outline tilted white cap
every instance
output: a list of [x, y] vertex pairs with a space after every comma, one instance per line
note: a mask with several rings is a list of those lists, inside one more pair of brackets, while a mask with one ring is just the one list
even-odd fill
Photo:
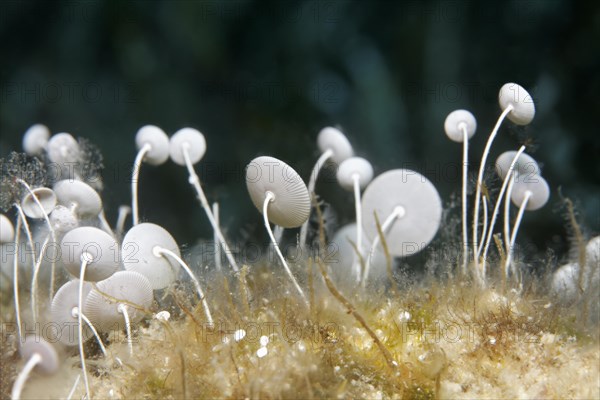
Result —
[[269, 191], [276, 197], [269, 203], [268, 214], [269, 220], [275, 224], [287, 228], [299, 227], [309, 218], [311, 205], [308, 190], [302, 179], [294, 169], [284, 162], [273, 157], [261, 156], [251, 161], [246, 168], [246, 185], [251, 198], [257, 209], [262, 213], [264, 202]]
[[354, 152], [352, 146], [344, 134], [339, 129], [332, 127], [324, 127], [319, 133], [317, 139], [317, 145], [322, 153], [330, 149], [333, 153], [331, 159], [338, 164], [353, 156]]
[[535, 115], [535, 105], [532, 97], [523, 87], [515, 83], [506, 83], [501, 88], [499, 92], [499, 104], [502, 110], [505, 110], [509, 105], [513, 105], [513, 110], [508, 113], [507, 118], [514, 123], [518, 125], [527, 125], [532, 121]]

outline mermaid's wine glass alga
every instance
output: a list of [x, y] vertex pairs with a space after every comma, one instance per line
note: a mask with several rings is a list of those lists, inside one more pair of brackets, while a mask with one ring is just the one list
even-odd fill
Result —
[[[133, 186], [133, 224], [127, 225], [124, 212], [113, 230], [103, 215], [102, 182], [86, 183], [80, 167], [75, 174], [47, 179], [48, 170], [67, 174], [70, 163], [99, 163], [78, 150], [80, 142], [64, 132], [51, 136], [44, 126], [37, 123], [24, 134], [24, 155], [15, 153], [2, 161], [2, 278], [2, 335], [0, 393], [18, 398], [251, 398], [599, 398], [600, 353], [599, 349], [600, 239], [585, 237], [568, 199], [569, 223], [574, 231], [574, 257], [558, 271], [533, 271], [527, 266], [534, 255], [518, 247], [517, 231], [528, 226], [522, 212], [543, 207], [560, 182], [545, 182], [537, 162], [534, 174], [526, 174], [524, 147], [502, 158], [505, 197], [499, 196], [484, 173], [493, 138], [502, 131], [503, 118], [522, 125], [530, 122], [536, 110], [524, 87], [506, 83], [498, 96], [503, 111], [489, 138], [479, 168], [474, 196], [468, 196], [466, 173], [457, 189], [464, 205], [459, 212], [421, 173], [407, 169], [376, 171], [361, 183], [350, 174], [345, 186], [358, 192], [366, 186], [362, 205], [356, 195], [358, 232], [365, 232], [370, 245], [361, 245], [361, 235], [334, 234], [325, 229], [321, 200], [290, 165], [303, 161], [263, 156], [250, 163], [246, 180], [249, 195], [238, 202], [254, 202], [262, 216], [271, 242], [250, 241], [261, 256], [250, 262], [240, 256], [248, 249], [226, 243], [236, 243], [236, 233], [219, 229], [194, 169], [206, 150], [203, 136], [190, 127], [179, 131], [170, 141], [171, 160], [187, 167], [191, 181], [214, 230], [215, 248], [223, 247], [232, 268], [217, 268], [213, 255], [179, 246], [148, 209], [142, 214], [138, 211], [137, 182]], [[464, 110], [447, 118], [446, 132], [454, 141], [476, 142], [474, 117]], [[152, 163], [153, 140], [137, 141], [138, 157], [132, 133], [131, 152], [137, 179], [141, 161]], [[52, 190], [61, 205], [37, 212], [32, 196]], [[62, 286], [57, 297], [62, 298], [70, 281], [80, 289], [61, 302], [54, 301], [54, 279]], [[462, 235], [452, 235], [451, 217], [462, 216]], [[420, 263], [427, 273], [407, 274], [405, 262]], [[287, 228], [286, 237], [275, 238], [269, 221]], [[315, 231], [307, 222], [311, 214], [322, 223]], [[334, 152], [321, 148], [329, 162], [337, 162]], [[36, 214], [22, 212], [24, 197]], [[504, 229], [495, 228], [495, 218], [504, 219]], [[491, 121], [477, 121], [480, 132]], [[509, 210], [510, 200], [519, 206], [518, 212]], [[98, 207], [87, 213], [90, 198]], [[166, 151], [166, 138], [161, 136], [162, 150]], [[498, 200], [490, 216], [487, 207]], [[196, 148], [186, 141], [202, 141]], [[299, 228], [309, 230], [298, 239]], [[193, 214], [182, 210], [181, 219]], [[319, 238], [305, 243], [306, 236]], [[468, 160], [466, 144], [462, 158]]]

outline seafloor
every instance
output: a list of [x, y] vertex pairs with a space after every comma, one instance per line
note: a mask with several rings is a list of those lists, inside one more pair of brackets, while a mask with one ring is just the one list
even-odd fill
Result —
[[[108, 345], [108, 356], [104, 358], [92, 340], [86, 344], [92, 397], [100, 399], [162, 398], [361, 398], [452, 399], [495, 398], [600, 399], [600, 355], [597, 319], [593, 296], [572, 305], [561, 305], [543, 289], [548, 286], [541, 277], [519, 290], [491, 283], [484, 289], [459, 277], [423, 277], [418, 283], [394, 284], [384, 280], [364, 288], [339, 278], [335, 270], [310, 261], [293, 267], [303, 286], [309, 289], [310, 308], [304, 307], [278, 266], [245, 268], [238, 276], [206, 271], [203, 277], [209, 288], [207, 295], [215, 321], [215, 327], [208, 326], [191, 285], [170, 288], [158, 296], [146, 319], [134, 329], [133, 356], [129, 352], [124, 335], [103, 336]], [[63, 365], [59, 373], [50, 377], [33, 375], [25, 386], [23, 399], [66, 398], [81, 370], [76, 347], [62, 351]], [[1, 396], [7, 399], [14, 377], [23, 364], [15, 351], [14, 336], [5, 329], [2, 339], [2, 372], [0, 383]], [[13, 321], [11, 299], [4, 296], [1, 316], [4, 327]], [[155, 318], [158, 311], [168, 311], [171, 317], [166, 321]], [[81, 398], [85, 392], [79, 383], [73, 398]]]

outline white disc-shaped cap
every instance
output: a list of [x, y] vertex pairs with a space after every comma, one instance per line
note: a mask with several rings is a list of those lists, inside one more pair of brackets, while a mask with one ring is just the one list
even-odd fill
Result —
[[185, 165], [185, 161], [183, 149], [187, 148], [191, 163], [195, 164], [202, 159], [206, 151], [206, 142], [204, 137], [201, 132], [193, 128], [183, 128], [179, 130], [171, 137], [169, 149], [171, 159], [177, 164], [184, 166]]
[[374, 216], [376, 211], [381, 225], [397, 207], [402, 207], [402, 216], [396, 219], [386, 233], [386, 240], [391, 256], [407, 256], [423, 250], [435, 236], [441, 223], [442, 205], [438, 192], [432, 183], [424, 176], [414, 171], [406, 169], [396, 169], [384, 173], [375, 178], [364, 192], [362, 200], [363, 227], [368, 238], [373, 241], [378, 234]]
[[317, 139], [317, 145], [322, 153], [330, 149], [333, 153], [331, 159], [338, 164], [351, 157], [354, 155], [353, 149], [350, 143], [344, 134], [338, 129], [331, 127], [324, 127], [319, 133]]
[[19, 351], [23, 359], [28, 360], [36, 353], [41, 356], [41, 361], [36, 365], [35, 370], [40, 373], [47, 375], [53, 374], [57, 372], [60, 366], [60, 359], [55, 347], [40, 336], [38, 335], [34, 335], [26, 338]]
[[85, 226], [74, 229], [66, 233], [61, 242], [61, 259], [67, 271], [75, 277], [79, 278], [81, 267], [83, 257], [87, 257], [89, 261], [87, 264], [84, 279], [86, 281], [96, 282], [105, 279], [110, 276], [118, 270], [120, 265], [121, 257], [120, 249], [118, 244], [114, 238], [104, 231], [94, 227]]
[[[554, 293], [558, 295], [560, 300], [566, 303], [569, 303], [578, 299], [581, 292], [579, 287], [580, 271], [578, 263], [572, 262], [562, 266], [554, 272], [552, 282], [552, 289]], [[597, 287], [600, 281], [600, 235], [589, 241], [586, 247], [586, 267], [583, 272], [582, 282], [582, 288], [584, 292], [591, 287]]]
[[470, 139], [475, 133], [477, 126], [476, 120], [472, 113], [463, 109], [459, 109], [450, 113], [446, 118], [444, 124], [444, 129], [446, 134], [452, 141], [459, 142], [464, 142], [463, 126], [466, 130], [468, 139]]
[[0, 243], [10, 243], [14, 241], [15, 232], [14, 227], [10, 219], [3, 214], [0, 214]]
[[569, 263], [562, 266], [552, 274], [552, 290], [554, 294], [558, 295], [560, 300], [565, 303], [569, 303], [577, 298], [579, 290], [578, 284], [577, 283], [579, 279], [579, 265], [576, 263]]
[[[21, 206], [26, 216], [36, 219], [44, 218], [44, 216], [50, 214], [54, 209], [57, 203], [57, 197], [53, 190], [45, 187], [33, 188], [31, 192], [26, 193], [21, 202]], [[43, 211], [33, 197], [35, 195], [42, 207]]]
[[90, 186], [82, 181], [68, 179], [66, 180], [62, 180], [56, 183], [53, 188], [58, 200], [58, 203], [67, 207], [74, 208], [76, 215], [82, 218], [88, 218], [98, 216], [102, 209], [102, 201], [98, 193]]
[[[520, 176], [516, 179], [528, 179], [540, 174], [540, 168], [536, 161], [532, 157], [525, 153], [521, 153], [515, 164], [514, 171]], [[512, 163], [518, 151], [508, 151], [501, 154], [496, 161], [495, 166], [497, 174], [503, 179], [505, 178]]]
[[594, 275], [595, 275], [597, 279], [600, 278], [600, 236], [596, 236], [589, 241], [586, 246], [586, 261], [588, 266], [588, 270]]
[[146, 144], [150, 145], [150, 150], [145, 154], [144, 161], [152, 165], [160, 165], [167, 161], [169, 157], [169, 139], [166, 133], [159, 127], [152, 125], [145, 125], [138, 130], [135, 138], [137, 149], [140, 150]]
[[521, 205], [527, 193], [530, 192], [531, 194], [526, 206], [526, 210], [532, 211], [543, 207], [548, 201], [550, 194], [550, 189], [546, 180], [539, 175], [536, 175], [522, 179], [516, 180], [512, 190], [511, 197], [512, 202], [517, 206]]
[[[356, 223], [350, 223], [342, 227], [334, 234], [333, 238], [329, 244], [328, 253], [334, 256], [326, 261], [331, 265], [332, 270], [340, 275], [347, 275], [354, 261], [356, 253], [351, 243], [356, 241]], [[362, 244], [365, 248], [366, 244]]]
[[72, 210], [66, 207], [61, 205], [57, 205], [49, 216], [50, 222], [54, 230], [58, 233], [65, 233], [79, 226], [79, 221], [77, 217]]
[[268, 192], [273, 193], [274, 197], [268, 207], [268, 217], [271, 222], [285, 228], [292, 228], [301, 226], [309, 217], [311, 205], [308, 190], [302, 179], [293, 168], [281, 160], [267, 156], [260, 156], [251, 161], [246, 168], [246, 185], [252, 201], [258, 210], [262, 213], [264, 203]]
[[48, 157], [51, 162], [59, 163], [79, 161], [80, 156], [80, 146], [76, 139], [71, 135], [67, 133], [59, 133], [52, 136], [47, 143], [46, 149]]
[[513, 105], [513, 110], [508, 113], [507, 118], [517, 125], [527, 125], [533, 120], [535, 113], [535, 107], [533, 99], [527, 91], [521, 86], [515, 83], [506, 83], [501, 88], [499, 92], [499, 104], [502, 110], [505, 110], [509, 105]]
[[359, 157], [351, 157], [342, 162], [339, 166], [337, 173], [337, 179], [341, 187], [352, 192], [354, 185], [354, 176], [357, 175], [359, 180], [359, 185], [361, 189], [365, 188], [373, 178], [374, 172], [371, 164], [366, 159]]
[[[327, 252], [329, 256], [324, 260], [330, 267], [332, 271], [338, 278], [343, 279], [343, 277], [348, 278], [352, 276], [349, 272], [356, 258], [356, 252], [352, 244], [356, 242], [356, 223], [351, 223], [343, 226], [336, 232], [328, 245]], [[380, 266], [381, 265], [385, 266], [385, 256], [381, 246], [378, 246], [371, 264], [372, 268], [374, 265]], [[363, 238], [362, 248], [365, 261], [372, 243], [367, 238]]]
[[127, 310], [131, 323], [137, 323], [144, 317], [145, 311], [151, 307], [153, 299], [153, 291], [149, 280], [143, 275], [139, 273], [131, 271], [119, 271], [110, 277], [97, 283], [95, 288], [91, 290], [86, 299], [84, 309], [86, 315], [95, 326], [104, 332], [117, 329], [120, 330], [125, 327], [125, 322], [123, 314], [119, 310], [119, 305], [123, 304], [127, 306]]
[[[50, 315], [51, 321], [58, 329], [57, 336], [59, 341], [68, 346], [74, 346], [78, 344], [78, 336], [76, 327], [78, 320], [77, 314], [73, 314], [73, 309], [79, 307], [79, 279], [74, 279], [61, 286], [54, 296], [51, 304]], [[83, 282], [83, 307], [87, 296], [92, 289], [92, 285], [88, 282]], [[86, 323], [83, 322], [84, 331], [83, 332], [83, 341], [88, 340], [93, 334]]]
[[[356, 285], [356, 277], [351, 273], [353, 264], [356, 259], [356, 253], [354, 248], [351, 243], [356, 243], [356, 223], [350, 223], [342, 227], [336, 232], [331, 240], [327, 245], [326, 251], [327, 255], [323, 261], [327, 263], [332, 278], [337, 284], [342, 285], [349, 284]], [[363, 250], [370, 248], [367, 238], [363, 238]]]
[[161, 289], [166, 287], [172, 283], [178, 278], [180, 270], [179, 266], [167, 256], [160, 256], [154, 251], [157, 246], [171, 251], [180, 256], [179, 248], [174, 238], [165, 229], [158, 225], [151, 223], [141, 223], [134, 226], [126, 233], [122, 243], [123, 264], [126, 270], [140, 273], [146, 277], [150, 282], [152, 289]]
[[24, 134], [22, 143], [23, 149], [28, 155], [34, 156], [39, 154], [43, 152], [49, 140], [50, 134], [49, 128], [42, 124], [36, 124], [27, 129], [27, 130]]

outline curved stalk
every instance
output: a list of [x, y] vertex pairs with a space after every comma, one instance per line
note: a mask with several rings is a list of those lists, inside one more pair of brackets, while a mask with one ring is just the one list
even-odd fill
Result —
[[[88, 327], [92, 332], [94, 335], [105, 358], [107, 357], [107, 351], [97, 331], [91, 322], [85, 315], [86, 314], [81, 313], [81, 317]], [[79, 314], [78, 308], [76, 307], [75, 307], [72, 312], [74, 316], [78, 318]]]
[[67, 397], [66, 398], [67, 400], [71, 400], [73, 396], [81, 378], [81, 374], [79, 374], [76, 379]]
[[511, 269], [511, 264], [514, 252], [514, 246], [519, 227], [523, 217], [524, 212], [526, 208], [528, 202], [532, 194], [530, 191], [527, 191], [521, 204], [513, 227], [512, 234], [510, 239], [509, 250], [507, 254], [507, 258], [505, 264], [505, 276], [508, 277], [509, 269]]
[[273, 233], [271, 229], [270, 224], [268, 217], [268, 206], [270, 202], [274, 199], [274, 194], [269, 191], [266, 195], [263, 205], [263, 212], [264, 224], [272, 243], [281, 262], [285, 270], [292, 282], [294, 286], [302, 298], [307, 307], [309, 307], [309, 303], [304, 293], [291, 271], [274, 237]]
[[514, 179], [511, 179], [508, 185], [507, 191], [507, 195], [505, 200], [504, 215], [504, 241], [505, 249], [508, 254], [509, 251], [509, 243], [511, 235], [510, 226], [510, 215], [511, 197], [512, 191], [515, 181]]
[[[493, 235], [493, 231], [503, 198], [508, 186], [512, 179], [514, 172], [513, 173], [517, 161], [520, 156], [525, 150], [525, 146], [521, 146], [517, 152], [510, 165], [506, 175], [504, 179], [493, 210], [489, 228], [487, 237], [483, 248], [482, 259], [482, 267], [484, 278], [486, 274], [487, 255], [491, 243], [491, 239]], [[511, 197], [507, 196], [507, 200]]]
[[[362, 254], [362, 216], [361, 201], [360, 182], [359, 184], [360, 177], [357, 173], [352, 176], [353, 182], [353, 187], [355, 202], [356, 228], [356, 246], [358, 254]], [[355, 256], [354, 267], [355, 273], [357, 277], [357, 282], [360, 282], [361, 276], [360, 271], [361, 273], [359, 260]]]
[[467, 189], [468, 167], [468, 143], [469, 139], [466, 125], [462, 124], [463, 142], [462, 190], [462, 238], [463, 242], [462, 263], [462, 272], [465, 276], [467, 272], [468, 254], [468, 243], [467, 220]]
[[[368, 276], [369, 275], [370, 267], [375, 251], [380, 242], [381, 238], [378, 234], [373, 241], [370, 249], [365, 267], [364, 276], [362, 282], [362, 286], [365, 287]], [[384, 233], [388, 230], [396, 219], [403, 217], [405, 210], [401, 207], [395, 207], [393, 211], [386, 219], [381, 227], [381, 231]]]
[[27, 218], [22, 209], [19, 205], [15, 203], [14, 206], [17, 210], [17, 212], [22, 223], [26, 234], [28, 243], [30, 247], [32, 256], [32, 274], [35, 270], [37, 259], [35, 252], [35, 246], [33, 240], [31, 231], [28, 223]]
[[[91, 399], [91, 395], [90, 390], [88, 377], [86, 368], [85, 357], [83, 342], [83, 326], [82, 319], [83, 321], [82, 313], [78, 311], [77, 315], [78, 323], [78, 341], [82, 371], [86, 393], [87, 399]], [[82, 310], [83, 298], [83, 290], [85, 274], [86, 269], [88, 264], [92, 258], [88, 253], [82, 253], [81, 265], [79, 286], [78, 301], [78, 310]]]
[[230, 264], [234, 272], [238, 272], [239, 269], [231, 251], [220, 230], [218, 225], [215, 220], [203, 190], [202, 189], [199, 178], [195, 172], [194, 168], [189, 156], [188, 145], [184, 144], [182, 150], [189, 176], [189, 182], [195, 190], [198, 196], [198, 198], [209, 220], [214, 231], [218, 237], [221, 245]]
[[166, 256], [173, 258], [184, 270], [192, 280], [198, 293], [198, 295], [201, 301], [209, 324], [214, 325], [212, 317], [207, 301], [206, 297], [201, 287], [199, 282], [187, 264], [176, 254], [172, 251], [165, 248], [159, 247], [157, 246], [154, 250], [157, 256], [165, 257]]
[[[221, 271], [221, 248], [220, 248], [218, 235], [214, 232], [213, 234], [214, 248], [215, 266], [218, 271]], [[216, 225], [220, 227], [219, 204], [218, 202], [214, 202], [212, 206], [212, 211], [215, 219]]]
[[16, 379], [12, 389], [11, 395], [11, 399], [16, 400], [20, 399], [23, 387], [31, 372], [42, 360], [42, 356], [38, 353], [34, 353], [31, 357], [26, 363], [23, 369], [19, 374]]
[[141, 149], [138, 152], [135, 159], [132, 174], [131, 186], [132, 198], [132, 208], [133, 225], [137, 225], [139, 222], [138, 199], [138, 188], [139, 172], [144, 158], [147, 153], [151, 150], [151, 146], [149, 143], [145, 143]]
[[39, 258], [35, 264], [32, 278], [31, 287], [31, 300], [32, 316], [35, 325], [37, 322], [38, 311], [37, 308], [37, 283], [38, 279], [39, 271], [41, 267], [41, 263], [43, 260], [43, 255], [48, 244], [51, 236], [48, 236], [42, 245]]
[[[329, 149], [321, 154], [314, 166], [309, 179], [308, 187], [309, 195], [313, 197], [317, 179], [320, 171], [329, 158], [333, 155], [333, 150]], [[309, 219], [302, 224], [300, 232], [300, 236], [299, 245], [301, 249], [305, 248]]]
[[21, 219], [22, 219], [21, 214], [19, 214], [17, 220], [15, 232], [15, 251], [13, 255], [13, 285], [14, 303], [19, 344], [22, 343], [22, 334], [20, 310], [19, 289], [19, 283], [18, 276], [19, 274], [18, 261], [20, 241]]
[[124, 318], [126, 327], [127, 338], [127, 342], [130, 356], [133, 356], [133, 345], [131, 329], [131, 324], [129, 316], [127, 309], [127, 306], [124, 304], [119, 304], [117, 308], [118, 312], [122, 314]]
[[483, 183], [483, 176], [488, 155], [492, 144], [497, 134], [501, 124], [506, 117], [514, 108], [512, 105], [509, 105], [500, 115], [494, 128], [487, 141], [482, 157], [478, 174], [474, 207], [473, 224], [473, 235], [474, 257], [475, 266], [478, 268], [478, 247], [479, 238], [478, 234], [479, 214], [479, 205], [481, 198], [481, 190]]
[[[40, 210], [41, 211], [46, 224], [53, 242], [56, 243], [56, 235], [55, 231], [43, 206], [31, 188], [28, 183], [21, 179], [17, 179], [17, 182], [24, 186], [29, 193]], [[53, 297], [54, 293], [55, 277], [55, 269], [56, 261], [54, 256], [51, 262], [51, 269], [50, 292], [50, 302]], [[39, 257], [41, 259], [43, 255], [43, 251], [41, 251]]]
[[128, 214], [133, 210], [128, 206], [123, 205], [119, 207], [118, 213], [118, 217], [115, 225], [116, 227], [116, 236], [120, 238], [124, 231], [124, 228], [125, 224]]

